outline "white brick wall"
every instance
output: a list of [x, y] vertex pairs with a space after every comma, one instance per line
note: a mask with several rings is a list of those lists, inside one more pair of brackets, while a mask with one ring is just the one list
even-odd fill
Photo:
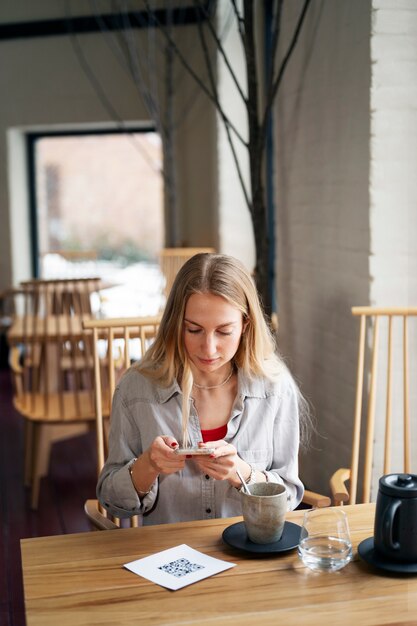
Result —
[[417, 299], [417, 270], [417, 248], [414, 241], [417, 230], [417, 47], [417, 3], [411, 0], [392, 3], [385, 0], [373, 0], [371, 56], [372, 64], [371, 103], [371, 157], [370, 180], [371, 252], [370, 267], [372, 283], [371, 290], [371, 302], [377, 304], [392, 302], [399, 305], [416, 303]]
[[[417, 3], [412, 0], [392, 2], [385, 0], [373, 0], [371, 50], [372, 71], [371, 90], [371, 137], [370, 206], [371, 242], [370, 259], [370, 300], [371, 304], [415, 305], [417, 301], [417, 175]], [[410, 410], [413, 445], [411, 458], [413, 471], [417, 471], [417, 394], [415, 385], [417, 364], [417, 330], [410, 320], [409, 362], [412, 369], [410, 380], [411, 393]], [[391, 471], [402, 471], [401, 461], [403, 452], [401, 423], [403, 411], [403, 397], [399, 380], [394, 394], [393, 415], [398, 425], [394, 430], [394, 451]], [[401, 368], [401, 356], [399, 352], [402, 341], [402, 329], [399, 323], [394, 344], [395, 351], [394, 367]], [[384, 435], [379, 428], [375, 434], [378, 452], [382, 454]], [[377, 411], [385, 411], [384, 398], [378, 395]], [[377, 464], [374, 469], [374, 481], [378, 478]], [[381, 366], [381, 377], [385, 373]]]

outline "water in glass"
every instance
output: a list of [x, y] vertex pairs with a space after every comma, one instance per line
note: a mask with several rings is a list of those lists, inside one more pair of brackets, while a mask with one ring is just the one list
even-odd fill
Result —
[[332, 507], [323, 509], [314, 509], [308, 510], [304, 513], [303, 524], [301, 529], [298, 553], [304, 564], [312, 570], [334, 572], [345, 566], [352, 558], [352, 547], [349, 530], [347, 516], [341, 509]]
[[298, 552], [301, 559], [306, 566], [313, 570], [334, 572], [344, 567], [352, 558], [352, 547], [350, 542], [345, 539], [329, 536], [315, 536], [313, 537], [307, 537], [301, 540], [298, 548]]

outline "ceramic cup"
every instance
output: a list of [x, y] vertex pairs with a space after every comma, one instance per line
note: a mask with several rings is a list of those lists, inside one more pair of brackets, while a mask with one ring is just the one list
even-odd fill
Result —
[[240, 491], [242, 507], [242, 513], [247, 533], [250, 540], [255, 543], [262, 544], [272, 543], [280, 540], [282, 535], [287, 511], [287, 493], [285, 488], [282, 484], [266, 483], [256, 483], [248, 485], [250, 495], [244, 492], [243, 487]]
[[375, 550], [387, 559], [405, 563], [417, 563], [417, 474], [390, 474], [381, 477], [379, 481], [379, 488], [376, 506], [374, 532], [374, 540]]

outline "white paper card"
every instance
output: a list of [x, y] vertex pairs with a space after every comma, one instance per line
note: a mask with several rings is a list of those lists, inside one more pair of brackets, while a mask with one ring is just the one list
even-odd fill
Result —
[[153, 555], [124, 564], [125, 567], [134, 573], [143, 577], [157, 584], [172, 590], [176, 590], [235, 566], [236, 564], [224, 561], [211, 557], [192, 548], [185, 544], [184, 544], [162, 551]]

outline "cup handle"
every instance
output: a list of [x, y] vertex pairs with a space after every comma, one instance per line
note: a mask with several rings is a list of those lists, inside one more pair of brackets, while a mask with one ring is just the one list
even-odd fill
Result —
[[383, 514], [382, 523], [382, 535], [384, 544], [388, 547], [393, 550], [400, 550], [400, 545], [398, 541], [393, 542], [392, 530], [393, 532], [394, 521], [395, 515], [398, 509], [401, 504], [401, 500], [395, 499], [385, 510]]

